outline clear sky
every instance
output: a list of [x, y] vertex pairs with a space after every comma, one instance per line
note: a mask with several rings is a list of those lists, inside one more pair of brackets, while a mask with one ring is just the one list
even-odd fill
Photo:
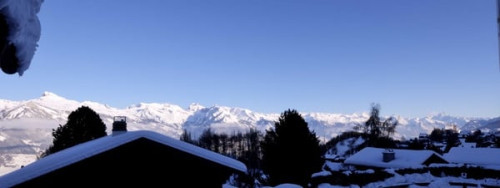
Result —
[[141, 102], [171, 103], [186, 107], [191, 103], [199, 103], [205, 106], [220, 105], [247, 108], [254, 111], [279, 113], [291, 107], [301, 112], [351, 113], [368, 111], [371, 103], [380, 103], [383, 115], [395, 114], [410, 117], [420, 117], [439, 112], [460, 116], [491, 117], [500, 116], [500, 74], [496, 17], [495, 0], [236, 0], [47, 0], [43, 3], [39, 17], [43, 28], [38, 48], [30, 67], [23, 76], [0, 74], [0, 99], [25, 100], [39, 97], [43, 91], [50, 91], [67, 98], [80, 101], [89, 100], [120, 108]]

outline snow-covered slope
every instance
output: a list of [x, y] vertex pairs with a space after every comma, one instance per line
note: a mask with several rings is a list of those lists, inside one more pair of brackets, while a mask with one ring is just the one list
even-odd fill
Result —
[[482, 120], [484, 118], [456, 117], [444, 114], [438, 114], [420, 118], [409, 118], [397, 117], [399, 123], [396, 129], [396, 137], [400, 137], [411, 138], [417, 137], [419, 133], [426, 133], [430, 134], [434, 128], [441, 128], [454, 129], [460, 130], [463, 126], [472, 121]]
[[493, 132], [500, 131], [500, 117], [499, 117], [497, 118], [496, 118], [485, 121], [485, 123], [481, 126], [478, 128], [485, 132]]
[[235, 132], [244, 132], [252, 128], [255, 128], [263, 131], [273, 125], [274, 121], [278, 119], [279, 114], [265, 114], [253, 112], [247, 109], [226, 107], [222, 106], [212, 106], [214, 107], [200, 108], [195, 111], [191, 111], [192, 113], [186, 120], [183, 124], [183, 128], [191, 132], [195, 137], [199, 135], [204, 129], [209, 128], [213, 129], [216, 132], [232, 133]]
[[[198, 136], [203, 130], [210, 128], [216, 132], [232, 133], [253, 128], [263, 131], [272, 126], [278, 120], [280, 113], [268, 114], [254, 112], [247, 109], [222, 106], [205, 107], [198, 104], [193, 104], [185, 108], [173, 104], [145, 103], [136, 104], [123, 109], [115, 108], [107, 105], [89, 101], [80, 102], [68, 99], [49, 92], [44, 92], [41, 97], [32, 100], [18, 101], [0, 100], [0, 174], [8, 167], [18, 168], [21, 161], [25, 161], [28, 155], [36, 156], [52, 142], [51, 130], [61, 124], [65, 124], [67, 115], [81, 106], [88, 106], [98, 113], [108, 128], [108, 133], [111, 129], [113, 116], [127, 116], [128, 130], [152, 130], [169, 136], [178, 138], [184, 129], [190, 131], [194, 136]], [[490, 122], [489, 119], [456, 117], [440, 114], [421, 118], [411, 118], [397, 117], [399, 122], [396, 135], [398, 137], [412, 138], [423, 132], [429, 133], [435, 128], [449, 128], [455, 126], [459, 128], [476, 122], [477, 127], [485, 126], [480, 122]], [[342, 132], [352, 130], [353, 126], [364, 123], [369, 117], [369, 113], [353, 114], [309, 113], [302, 113], [304, 119], [308, 122], [311, 129], [315, 131], [322, 141], [326, 141]]]

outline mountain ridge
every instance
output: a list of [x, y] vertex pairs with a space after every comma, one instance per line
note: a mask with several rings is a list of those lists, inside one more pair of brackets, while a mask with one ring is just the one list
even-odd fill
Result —
[[[52, 92], [45, 91], [39, 98], [21, 101], [12, 101], [0, 99], [0, 121], [30, 118], [65, 121], [70, 112], [75, 110], [81, 106], [88, 106], [97, 112], [106, 123], [110, 124], [113, 116], [126, 116], [129, 122], [146, 124], [153, 123], [179, 128], [198, 126], [201, 127], [209, 127], [213, 124], [235, 124], [246, 125], [243, 127], [250, 127], [264, 129], [269, 128], [279, 117], [279, 113], [263, 113], [255, 112], [245, 108], [221, 106], [217, 105], [206, 107], [197, 103], [193, 103], [186, 108], [174, 104], [164, 103], [146, 103], [132, 104], [125, 108], [115, 108], [108, 105], [90, 101], [86, 101], [80, 102], [62, 97]], [[494, 118], [466, 117], [461, 117], [453, 116], [442, 113], [438, 113], [424, 117], [410, 118], [396, 116], [402, 126], [410, 125], [420, 127], [420, 131], [429, 132], [429, 127], [436, 128], [443, 128], [455, 126], [459, 129], [463, 128], [468, 129], [474, 129], [478, 128], [483, 124]], [[347, 114], [316, 112], [309, 112], [307, 113], [301, 113], [306, 120], [313, 127], [326, 127], [352, 125], [363, 123], [369, 116], [368, 112]], [[401, 133], [406, 136], [417, 136], [418, 133], [409, 135]]]
[[[81, 106], [87, 106], [96, 111], [107, 126], [107, 131], [109, 135], [114, 116], [127, 116], [128, 130], [152, 130], [172, 137], [179, 138], [183, 131], [187, 130], [195, 137], [199, 136], [205, 129], [210, 128], [217, 133], [228, 133], [243, 132], [253, 128], [263, 132], [274, 125], [280, 115], [279, 113], [260, 113], [243, 108], [214, 105], [209, 107], [194, 103], [185, 108], [178, 105], [165, 103], [144, 103], [134, 104], [124, 108], [115, 108], [108, 105], [90, 101], [81, 102], [65, 98], [51, 92], [45, 92], [38, 98], [20, 101], [12, 101], [0, 99], [0, 175], [6, 173], [35, 160], [37, 156], [52, 143], [52, 130], [65, 123], [69, 114]], [[489, 129], [494, 129], [500, 127], [500, 118], [480, 118], [458, 117], [441, 113], [419, 118], [407, 118], [399, 116], [393, 116], [399, 120], [395, 136], [397, 138], [414, 138], [421, 132], [429, 133], [435, 128], [455, 128], [465, 130], [481, 129], [485, 125]], [[313, 113], [300, 113], [308, 123], [310, 129], [314, 131], [323, 143], [342, 132], [353, 130], [354, 126], [362, 124], [370, 117], [368, 112], [348, 114], [311, 112]]]

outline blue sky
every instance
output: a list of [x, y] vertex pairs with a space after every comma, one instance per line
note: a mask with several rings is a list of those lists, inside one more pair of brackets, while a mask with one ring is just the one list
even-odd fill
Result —
[[125, 1], [121, 0], [50, 0], [43, 3], [39, 16], [42, 26], [42, 34], [37, 51], [30, 67], [22, 77], [2, 74], [0, 99], [25, 100], [39, 97], [43, 91], [50, 91], [67, 98], [81, 101], [90, 100], [121, 108], [141, 102], [156, 102], [176, 104], [185, 107], [194, 102], [207, 106], [218, 105], [243, 107], [259, 112], [281, 112], [291, 107], [303, 112], [351, 113], [368, 111], [371, 103], [380, 103], [383, 114], [420, 117], [439, 112], [460, 116], [491, 117], [500, 115], [500, 74], [496, 17], [496, 5], [494, 0], [382, 0], [376, 1], [362, 0], [166, 0]]

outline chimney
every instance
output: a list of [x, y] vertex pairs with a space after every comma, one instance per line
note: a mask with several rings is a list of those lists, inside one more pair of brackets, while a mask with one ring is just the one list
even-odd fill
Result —
[[123, 133], [127, 132], [127, 128], [126, 117], [124, 116], [116, 116], [112, 119], [114, 120], [113, 124], [112, 133], [114, 135], [121, 133]]
[[382, 153], [383, 155], [383, 162], [387, 162], [391, 161], [395, 159], [395, 154], [393, 150], [391, 149], [387, 149]]

